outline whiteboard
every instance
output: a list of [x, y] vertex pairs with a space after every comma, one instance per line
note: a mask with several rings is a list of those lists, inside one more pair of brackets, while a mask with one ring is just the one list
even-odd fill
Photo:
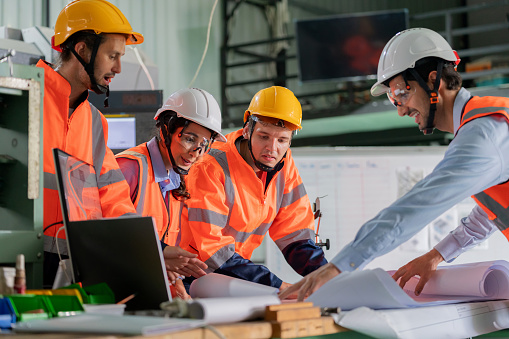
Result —
[[[362, 225], [409, 190], [415, 183], [431, 172], [444, 156], [446, 146], [410, 147], [356, 147], [292, 148], [292, 154], [305, 186], [309, 198], [312, 203], [319, 197], [322, 214], [319, 230], [320, 240], [330, 239], [331, 246], [329, 250], [324, 250], [328, 260], [332, 259], [345, 245], [351, 242]], [[387, 270], [396, 269], [413, 259], [427, 252], [446, 235], [457, 226], [461, 218], [467, 216], [475, 204], [472, 198], [467, 198], [435, 220], [415, 236], [391, 252], [372, 261], [366, 268], [380, 267]], [[502, 233], [497, 231], [490, 239], [477, 247], [461, 255], [454, 263], [474, 262], [509, 258], [509, 245]], [[287, 263], [276, 245], [266, 236], [265, 250], [265, 263], [268, 268], [285, 282], [292, 283], [302, 279]]]

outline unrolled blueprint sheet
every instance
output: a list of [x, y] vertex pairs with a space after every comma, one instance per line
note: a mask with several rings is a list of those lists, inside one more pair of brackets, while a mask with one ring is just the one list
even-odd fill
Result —
[[353, 310], [334, 315], [336, 323], [346, 328], [377, 338], [392, 338], [411, 339], [434, 338], [467, 338], [504, 329], [509, 327], [509, 301], [505, 300], [491, 301], [413, 308], [393, 310], [375, 310], [365, 307], [360, 307]]
[[391, 274], [381, 269], [367, 270], [342, 273], [325, 284], [307, 299], [320, 307], [339, 307], [343, 310], [351, 310], [362, 306], [374, 309], [398, 309], [414, 307], [430, 306], [473, 301], [482, 301], [500, 299], [509, 299], [509, 264], [506, 260], [495, 261], [457, 265], [445, 265], [438, 268], [436, 273], [427, 284], [420, 296], [415, 296], [413, 291], [417, 278], [413, 279], [404, 290], [393, 280]]

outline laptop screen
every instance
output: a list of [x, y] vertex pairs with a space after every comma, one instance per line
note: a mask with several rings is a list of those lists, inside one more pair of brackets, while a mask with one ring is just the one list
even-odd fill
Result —
[[53, 149], [58, 188], [72, 269], [73, 282], [81, 282], [84, 287], [104, 282], [111, 288], [115, 295], [116, 302], [134, 294], [136, 296], [126, 304], [126, 310], [143, 310], [158, 309], [161, 302], [171, 300], [170, 289], [159, 239], [151, 217], [137, 217], [103, 218], [95, 170], [93, 166], [59, 149]]
[[151, 310], [160, 309], [160, 303], [172, 299], [159, 240], [151, 217], [121, 217], [123, 218], [77, 221], [71, 221], [66, 225], [67, 239], [69, 246], [74, 276], [85, 286], [91, 285], [103, 282], [107, 283], [114, 293], [116, 302], [132, 295], [136, 296], [126, 303], [126, 310]]
[[54, 154], [55, 168], [57, 176], [57, 181], [62, 208], [64, 224], [69, 221], [74, 221], [96, 219], [102, 218], [102, 212], [95, 168], [91, 165], [57, 148], [53, 149]]

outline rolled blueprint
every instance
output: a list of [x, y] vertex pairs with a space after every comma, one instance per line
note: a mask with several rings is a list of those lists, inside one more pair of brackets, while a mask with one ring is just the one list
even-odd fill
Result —
[[194, 298], [211, 298], [234, 297], [262, 296], [271, 295], [277, 295], [278, 289], [273, 287], [235, 278], [220, 274], [214, 273], [210, 273], [192, 282], [190, 289], [190, 295]]
[[253, 319], [260, 318], [264, 316], [266, 306], [271, 305], [280, 304], [281, 302], [276, 294], [271, 295], [263, 295], [244, 297], [212, 298], [194, 299], [189, 305], [189, 313], [191, 318], [196, 319], [203, 319], [207, 324], [229, 323]]

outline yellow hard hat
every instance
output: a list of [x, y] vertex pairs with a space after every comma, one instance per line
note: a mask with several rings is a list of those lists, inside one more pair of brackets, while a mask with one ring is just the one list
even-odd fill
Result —
[[273, 86], [268, 88], [263, 89], [256, 93], [244, 115], [244, 122], [246, 122], [250, 114], [267, 117], [274, 118], [287, 122], [292, 126], [286, 126], [293, 130], [299, 130], [303, 127], [301, 126], [302, 118], [302, 109], [300, 103], [291, 90], [284, 87], [277, 86]]
[[79, 31], [88, 30], [93, 30], [96, 34], [105, 33], [116, 33], [129, 35], [126, 44], [141, 44], [144, 40], [143, 35], [134, 31], [126, 18], [120, 10], [112, 4], [104, 0], [77, 0], [70, 3], [60, 12], [55, 25], [55, 34], [52, 38], [52, 48], [58, 51], [61, 51], [60, 45], [66, 41], [71, 35]]

